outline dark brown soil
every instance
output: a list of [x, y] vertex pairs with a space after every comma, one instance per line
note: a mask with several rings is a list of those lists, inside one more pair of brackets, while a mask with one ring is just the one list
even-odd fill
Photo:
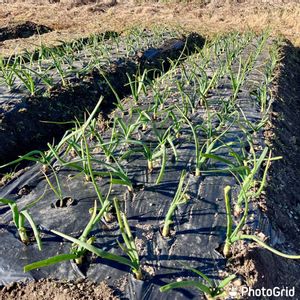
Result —
[[97, 284], [83, 280], [79, 280], [75, 282], [64, 282], [48, 279], [26, 283], [13, 283], [2, 288], [0, 288], [0, 300], [13, 300], [17, 299], [28, 300], [36, 299], [43, 300], [88, 300], [114, 300], [119, 299], [114, 293], [112, 289], [104, 282]]
[[300, 75], [300, 55], [299, 48], [294, 48], [291, 44], [287, 44], [283, 49], [284, 56], [280, 67], [276, 90], [276, 99], [273, 105], [273, 112], [271, 116], [272, 127], [266, 133], [266, 138], [269, 144], [272, 146], [274, 155], [282, 156], [284, 158], [276, 163], [271, 169], [269, 184], [267, 190], [267, 214], [273, 223], [284, 235], [288, 243], [295, 246], [294, 250], [300, 249], [300, 186], [299, 182], [300, 168]]
[[[270, 174], [269, 183], [266, 192], [266, 201], [267, 209], [266, 213], [274, 229], [284, 238], [281, 251], [300, 254], [300, 186], [299, 182], [300, 174], [300, 86], [300, 51], [291, 44], [287, 42], [282, 51], [283, 55], [282, 63], [279, 68], [279, 74], [276, 87], [274, 92], [276, 97], [272, 108], [271, 121], [271, 128], [265, 132], [267, 142], [272, 147], [274, 156], [282, 156], [283, 160], [277, 161], [270, 170]], [[263, 250], [259, 250], [251, 255], [256, 262], [256, 268], [262, 278], [263, 285], [266, 287], [283, 286], [296, 287], [296, 298], [299, 299], [300, 295], [300, 262], [281, 258]], [[289, 245], [288, 249], [285, 245]]]
[[0, 42], [7, 40], [22, 38], [27, 38], [32, 36], [36, 34], [41, 34], [39, 35], [50, 32], [53, 30], [51, 28], [43, 25], [39, 25], [29, 21], [26, 22], [21, 24], [13, 25], [11, 25], [7, 27], [0, 28]]

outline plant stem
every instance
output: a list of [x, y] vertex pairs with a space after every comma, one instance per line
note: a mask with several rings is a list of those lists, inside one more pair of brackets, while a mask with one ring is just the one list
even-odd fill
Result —
[[231, 195], [231, 188], [230, 186], [226, 186], [224, 189], [224, 196], [226, 212], [227, 222], [227, 226], [226, 239], [223, 251], [223, 253], [225, 257], [229, 257], [230, 255], [231, 238], [232, 230], [232, 224], [231, 207], [230, 203]]

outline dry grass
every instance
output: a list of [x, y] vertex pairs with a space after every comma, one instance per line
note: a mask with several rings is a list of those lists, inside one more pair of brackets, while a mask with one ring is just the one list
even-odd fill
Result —
[[[28, 20], [53, 27], [56, 31], [40, 37], [33, 37], [26, 40], [6, 41], [1, 46], [1, 52], [6, 53], [16, 48], [20, 50], [25, 47], [30, 47], [28, 43], [35, 44], [39, 43], [41, 39], [47, 43], [54, 43], [58, 40], [67, 40], [99, 31], [112, 30], [121, 31], [134, 25], [150, 26], [154, 24], [166, 24], [170, 26], [180, 26], [187, 30], [198, 31], [203, 34], [208, 35], [234, 30], [242, 30], [252, 29], [256, 31], [260, 31], [266, 28], [270, 28], [274, 34], [282, 34], [296, 45], [300, 45], [300, 4], [292, 0], [287, 1], [281, 0], [254, 0], [250, 1], [240, 0], [224, 0], [168, 1], [146, 1], [142, 0], [124, 1], [105, 0], [62, 0], [58, 3], [50, 4], [45, 0], [8, 0], [8, 4], [0, 4], [0, 26]], [[53, 2], [58, 0], [48, 0]]]

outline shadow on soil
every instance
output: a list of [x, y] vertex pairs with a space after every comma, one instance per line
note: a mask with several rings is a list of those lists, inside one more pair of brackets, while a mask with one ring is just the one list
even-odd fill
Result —
[[0, 42], [7, 40], [22, 38], [27, 38], [32, 36], [36, 34], [40, 34], [39, 35], [47, 33], [53, 31], [52, 29], [48, 27], [43, 25], [39, 25], [30, 21], [27, 21], [27, 22], [15, 25], [11, 25], [6, 27], [0, 28]]

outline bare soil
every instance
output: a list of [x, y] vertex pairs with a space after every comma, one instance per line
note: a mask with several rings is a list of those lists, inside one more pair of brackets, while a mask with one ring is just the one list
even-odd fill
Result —
[[83, 280], [79, 280], [75, 282], [61, 282], [50, 279], [44, 279], [36, 282], [18, 283], [14, 283], [1, 288], [0, 289], [0, 300], [13, 300], [17, 299], [28, 300], [36, 299], [45, 300], [73, 300], [77, 299], [84, 300], [114, 300], [119, 299], [114, 293], [112, 289], [104, 282], [97, 284]]
[[24, 48], [33, 47], [42, 41], [49, 44], [57, 44], [59, 40], [68, 40], [86, 35], [90, 33], [101, 32], [109, 30], [122, 31], [135, 25], [148, 27], [153, 25], [160, 26], [167, 25], [182, 28], [189, 31], [197, 31], [210, 35], [235, 30], [240, 30], [252, 29], [258, 32], [269, 27], [275, 35], [282, 34], [296, 45], [300, 45], [300, 22], [298, 22], [300, 15], [300, 1], [292, 0], [287, 1], [281, 0], [228, 0], [192, 1], [188, 4], [177, 3], [181, 1], [171, 1], [171, 3], [163, 3], [155, 1], [95, 1], [87, 0], [73, 1], [67, 0], [53, 1], [27, 0], [6, 0], [0, 6], [0, 27], [29, 20], [38, 24], [42, 24], [54, 29], [55, 31], [44, 35], [31, 37], [27, 40], [7, 41], [0, 44], [1, 53], [6, 54], [16, 50], [20, 51]]

